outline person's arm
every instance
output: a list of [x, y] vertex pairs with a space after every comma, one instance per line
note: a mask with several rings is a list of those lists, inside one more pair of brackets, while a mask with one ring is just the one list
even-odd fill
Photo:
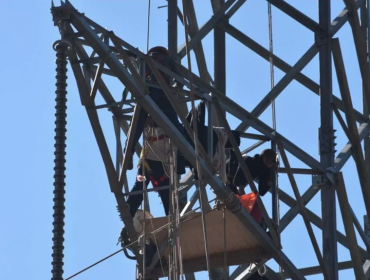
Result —
[[272, 184], [271, 179], [271, 173], [269, 168], [267, 171], [260, 175], [259, 176], [259, 181], [258, 185], [259, 193], [262, 197], [263, 196], [267, 193], [270, 188]]

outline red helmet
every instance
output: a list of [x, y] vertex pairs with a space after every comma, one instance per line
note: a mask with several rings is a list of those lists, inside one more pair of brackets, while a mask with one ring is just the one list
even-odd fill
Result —
[[169, 56], [170, 56], [170, 54], [168, 50], [164, 47], [160, 46], [157, 46], [152, 48], [148, 51], [148, 55], [149, 54], [153, 52], [157, 52], [165, 54]]

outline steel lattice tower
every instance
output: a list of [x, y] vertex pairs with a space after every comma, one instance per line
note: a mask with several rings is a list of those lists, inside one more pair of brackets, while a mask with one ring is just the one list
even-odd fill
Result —
[[[277, 219], [277, 198], [291, 208], [283, 217], [277, 229], [270, 228], [272, 238], [261, 229], [246, 210], [242, 210], [240, 205], [211, 170], [207, 154], [201, 154], [200, 164], [206, 180], [219, 200], [225, 204], [240, 223], [249, 231], [266, 253], [266, 258], [260, 259], [258, 265], [247, 263], [240, 265], [227, 279], [254, 279], [257, 268], [269, 259], [273, 259], [283, 267], [284, 278], [303, 279], [308, 275], [323, 273], [325, 278], [336, 280], [340, 269], [353, 268], [357, 279], [370, 279], [368, 268], [369, 252], [358, 245], [355, 228], [366, 247], [370, 249], [368, 223], [362, 228], [349, 202], [341, 169], [351, 157], [354, 159], [367, 215], [370, 211], [370, 148], [369, 143], [370, 71], [368, 58], [369, 20], [368, 0], [344, 0], [344, 9], [335, 19], [331, 21], [331, 0], [318, 0], [318, 23], [283, 0], [266, 0], [271, 4], [311, 31], [315, 34], [313, 44], [292, 67], [276, 55], [272, 55], [272, 63], [285, 74], [255, 108], [250, 112], [226, 96], [226, 34], [231, 36], [266, 60], [270, 59], [270, 52], [232, 25], [229, 20], [240, 7], [245, 4], [246, 0], [211, 0], [214, 15], [199, 29], [192, 0], [186, 0], [186, 17], [189, 30], [189, 48], [195, 52], [199, 76], [191, 74], [197, 99], [205, 100], [208, 106], [208, 125], [224, 126], [230, 138], [231, 132], [226, 117], [226, 112], [242, 122], [237, 129], [247, 138], [256, 139], [264, 143], [268, 141], [278, 144], [282, 165], [278, 172], [287, 174], [295, 195], [295, 199], [274, 185], [272, 189], [273, 199], [273, 219]], [[119, 213], [130, 237], [134, 239], [136, 234], [125, 198], [127, 191], [126, 173], [128, 163], [122, 152], [121, 138], [117, 136], [116, 167], [110, 152], [96, 111], [101, 108], [109, 108], [114, 118], [116, 132], [123, 130], [126, 135], [132, 135], [138, 120], [133, 108], [123, 108], [129, 104], [140, 104], [152, 117], [171, 139], [179, 151], [195, 166], [195, 151], [145, 92], [147, 86], [161, 87], [173, 104], [180, 118], [184, 118], [187, 109], [185, 103], [190, 95], [189, 91], [167, 87], [160, 82], [156, 85], [144, 80], [135, 70], [130, 60], [135, 59], [141, 66], [146, 62], [154, 73], [159, 69], [190, 88], [188, 69], [179, 64], [186, 55], [186, 47], [178, 45], [178, 16], [182, 17], [177, 0], [168, 0], [168, 50], [178, 63], [181, 75], [176, 74], [156, 62], [152, 61], [136, 48], [76, 10], [68, 0], [59, 7], [51, 7], [54, 22], [61, 30], [63, 36], [72, 46], [68, 54], [72, 71], [76, 80], [82, 104], [86, 109], [106, 170], [111, 191], [115, 196]], [[320, 97], [319, 161], [258, 118], [294, 79]], [[298, 214], [302, 215], [320, 266], [298, 269], [279, 247], [275, 239], [293, 220]], [[362, 112], [354, 109], [348, 83], [339, 40], [335, 34], [348, 22], [351, 29], [362, 80], [364, 105]], [[212, 30], [214, 34], [214, 82], [210, 77], [204, 57], [204, 51], [200, 43]], [[104, 75], [109, 75], [118, 79], [126, 87], [121, 101], [115, 100], [104, 82]], [[317, 54], [319, 58], [319, 83], [315, 82], [301, 72]], [[344, 148], [336, 153], [336, 138], [334, 126], [334, 115], [337, 119], [348, 140]], [[312, 186], [301, 196], [295, 178], [296, 173], [312, 175]], [[321, 218], [309, 210], [306, 206], [319, 192], [321, 196]], [[337, 243], [350, 250], [351, 262], [338, 262]], [[286, 152], [294, 156], [310, 168], [291, 168]], [[193, 177], [188, 174], [179, 182], [184, 193], [194, 185]], [[337, 198], [345, 230], [345, 235], [337, 231]], [[341, 99], [333, 95], [334, 70], [337, 75]], [[312, 225], [322, 230], [322, 244], [317, 244]], [[212, 279], [223, 279], [224, 271], [219, 268], [212, 270]], [[266, 279], [280, 279], [280, 275], [267, 267]], [[256, 189], [248, 169], [245, 165], [243, 170], [252, 189]], [[96, 106], [95, 98], [99, 92], [107, 104]], [[56, 271], [63, 271], [63, 261], [57, 260], [52, 268]], [[192, 196], [184, 212], [193, 206], [198, 196]], [[242, 154], [237, 146], [233, 145], [234, 150], [240, 160]], [[249, 128], [253, 128], [261, 134], [244, 133]], [[194, 279], [194, 270], [186, 274], [186, 279]], [[63, 209], [62, 197], [58, 197], [58, 208]], [[84, 46], [90, 47], [94, 51], [90, 56]], [[132, 145], [132, 137], [128, 137], [128, 151]], [[58, 249], [58, 254], [63, 256], [63, 244]], [[131, 101], [126, 99], [128, 91], [133, 96]], [[131, 119], [131, 132], [129, 133], [128, 119]], [[134, 251], [137, 256], [139, 248], [135, 245]], [[142, 148], [138, 144], [137, 153]]]

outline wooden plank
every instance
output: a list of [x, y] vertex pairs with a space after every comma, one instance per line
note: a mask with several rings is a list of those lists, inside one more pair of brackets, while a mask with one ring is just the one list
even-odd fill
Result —
[[[264, 258], [269, 259], [271, 256], [269, 252], [262, 248], [258, 242], [253, 236], [238, 219], [235, 215], [226, 210], [226, 231], [227, 239], [226, 243], [227, 251], [227, 265], [236, 265], [243, 264], [247, 262], [255, 262]], [[201, 213], [195, 213], [190, 215], [180, 224], [181, 246], [184, 268], [184, 273], [206, 270], [206, 266], [205, 253], [203, 243], [203, 234]], [[210, 260], [212, 268], [219, 268], [223, 267], [224, 261], [224, 243], [222, 234], [224, 225], [223, 222], [223, 212], [214, 209], [206, 213], [209, 246]], [[155, 232], [155, 237], [157, 241], [163, 240], [167, 239], [167, 231], [168, 217], [155, 218], [150, 221], [146, 221], [147, 225], [146, 229], [147, 235], [158, 229], [162, 229]], [[154, 268], [153, 273], [158, 277], [162, 272], [161, 268]], [[168, 255], [168, 246], [164, 253], [165, 259]]]

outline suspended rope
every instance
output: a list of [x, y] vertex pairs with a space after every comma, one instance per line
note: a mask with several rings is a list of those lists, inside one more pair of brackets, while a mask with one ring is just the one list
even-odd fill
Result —
[[185, 36], [186, 51], [187, 57], [188, 69], [190, 88], [190, 94], [192, 113], [193, 121], [194, 119], [193, 126], [194, 133], [193, 136], [194, 138], [195, 152], [196, 168], [198, 173], [199, 193], [199, 200], [201, 208], [203, 229], [205, 246], [206, 260], [209, 280], [211, 276], [210, 268], [210, 264], [208, 248], [207, 232], [206, 225], [204, 210], [203, 199], [203, 188], [205, 189], [203, 185], [202, 178], [202, 171], [200, 166], [199, 155], [199, 151], [198, 147], [199, 145], [198, 138], [197, 121], [196, 123], [197, 118], [196, 114], [195, 105], [194, 89], [192, 72], [191, 63], [190, 51], [188, 37], [189, 39], [188, 30], [188, 26], [186, 16], [188, 14], [186, 6], [186, 0], [182, 0], [183, 13], [183, 17]]
[[224, 275], [224, 279], [228, 279], [227, 266], [227, 244], [226, 227], [226, 208], [224, 205], [223, 210], [223, 218], [224, 242], [224, 265], [223, 269]]
[[[273, 89], [275, 85], [274, 80], [274, 76], [273, 45], [273, 35], [272, 12], [272, 6], [270, 2], [268, 2], [268, 18], [269, 40], [269, 50], [270, 54], [269, 58], [270, 66], [270, 75], [271, 89]], [[280, 222], [280, 202], [279, 197], [278, 170], [275, 174], [275, 188], [276, 198], [275, 196], [277, 208], [276, 210], [277, 212], [277, 221], [276, 221], [279, 226]], [[276, 132], [276, 104], [274, 98], [271, 102], [272, 110], [272, 121], [273, 131]], [[279, 247], [279, 269], [280, 277], [282, 277], [282, 265], [281, 267], [282, 259], [281, 254], [281, 250]], [[275, 141], [272, 148], [278, 153], [278, 147]], [[266, 272], [266, 266], [264, 272], [260, 272], [259, 268], [258, 272], [262, 277]], [[281, 239], [279, 233], [279, 245], [281, 245]], [[277, 171], [279, 167], [278, 165]], [[278, 162], [279, 165], [279, 161]]]
[[151, 0], [148, 0], [148, 6], [147, 21], [147, 54], [149, 50], [150, 29], [150, 20], [151, 4]]
[[65, 279], [65, 280], [69, 280], [84, 272], [108, 259], [119, 253], [125, 249], [126, 249], [131, 246], [138, 241], [135, 241], [131, 243], [117, 251], [98, 261], [89, 266], [78, 272]]
[[[147, 194], [145, 171], [145, 154], [146, 156], [145, 149], [146, 145], [145, 144], [146, 140], [144, 136], [143, 138], [142, 157], [142, 173], [143, 191], [144, 189], [143, 196], [143, 202], [144, 206], [143, 208], [144, 214], [143, 235], [143, 242], [142, 246], [143, 250], [143, 279], [145, 279], [146, 275], [146, 222], [147, 200], [148, 197]], [[148, 0], [147, 24], [147, 52], [146, 50], [147, 54], [149, 50], [150, 28], [150, 24], [151, 0]]]
[[143, 196], [143, 201], [144, 207], [143, 208], [144, 213], [143, 234], [143, 242], [141, 246], [142, 246], [143, 254], [143, 279], [146, 279], [146, 266], [147, 268], [146, 261], [146, 243], [147, 245], [146, 238], [146, 216], [148, 200], [147, 192], [146, 173], [145, 164], [145, 160], [146, 152], [145, 154], [146, 146], [146, 139], [145, 134], [144, 132], [143, 139], [143, 143], [142, 152], [143, 150], [142, 157], [142, 175], [143, 191], [144, 189]]
[[[183, 266], [182, 251], [181, 247], [180, 228], [180, 211], [179, 204], [178, 187], [177, 166], [177, 160], [174, 161], [173, 172], [174, 192], [173, 196], [173, 200], [175, 203], [174, 214], [175, 218], [176, 238], [176, 243], [177, 247], [176, 247], [178, 255], [178, 261], [175, 262], [179, 264], [179, 271], [182, 280], [184, 279]], [[177, 156], [177, 149], [174, 145], [173, 148], [173, 158], [175, 159]]]

